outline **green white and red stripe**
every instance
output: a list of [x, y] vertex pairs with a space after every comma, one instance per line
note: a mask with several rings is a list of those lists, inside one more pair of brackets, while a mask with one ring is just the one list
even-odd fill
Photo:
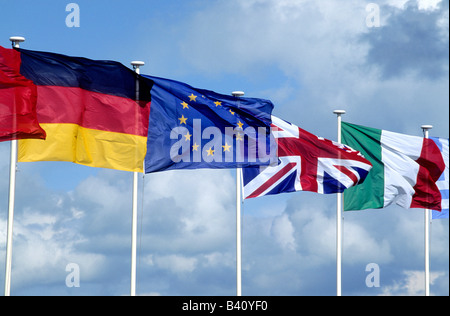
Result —
[[359, 151], [372, 163], [373, 167], [363, 184], [347, 189], [344, 193], [344, 211], [383, 208], [394, 203], [405, 208], [423, 208], [441, 211], [441, 194], [436, 182], [444, 171], [445, 165], [441, 152], [434, 141], [426, 138], [396, 133], [343, 122], [342, 127], [342, 142]]

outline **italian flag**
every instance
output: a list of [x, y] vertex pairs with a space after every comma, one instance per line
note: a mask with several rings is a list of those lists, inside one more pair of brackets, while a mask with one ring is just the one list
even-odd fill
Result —
[[342, 142], [359, 151], [372, 163], [373, 167], [362, 184], [345, 190], [344, 195], [344, 211], [383, 208], [394, 203], [405, 208], [423, 208], [441, 211], [441, 194], [436, 182], [445, 169], [445, 164], [440, 150], [433, 140], [429, 139], [386, 131], [343, 122], [342, 127]]

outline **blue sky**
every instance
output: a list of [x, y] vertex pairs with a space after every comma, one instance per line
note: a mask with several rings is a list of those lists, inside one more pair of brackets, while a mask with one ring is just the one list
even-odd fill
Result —
[[[431, 136], [449, 137], [449, 0], [383, 0], [375, 1], [347, 0], [228, 0], [110, 1], [76, 1], [80, 9], [80, 27], [67, 28], [65, 7], [70, 1], [51, 0], [43, 1], [0, 1], [0, 46], [9, 47], [9, 37], [15, 35], [27, 37], [21, 47], [95, 59], [116, 60], [128, 66], [133, 59], [146, 61], [141, 73], [183, 81], [193, 86], [227, 94], [237, 90], [245, 91], [246, 96], [269, 99], [276, 105], [273, 113], [319, 136], [336, 140], [336, 118], [332, 111], [340, 107], [347, 111], [344, 121], [412, 135], [422, 135], [421, 124], [432, 124]], [[66, 163], [19, 163], [14, 231], [12, 295], [128, 295], [130, 286], [131, 220], [132, 174], [124, 172], [92, 168]], [[140, 176], [140, 196], [137, 295], [235, 295], [235, 187], [234, 170], [201, 170], [165, 172]], [[244, 201], [243, 210], [243, 295], [336, 295], [335, 220], [336, 197], [298, 192]], [[385, 209], [346, 213], [344, 223], [343, 295], [423, 295], [424, 237], [423, 210], [391, 206]], [[447, 219], [433, 221], [431, 231], [431, 294], [449, 296], [449, 223]], [[9, 164], [9, 143], [0, 143], [0, 269], [4, 272]], [[366, 266], [371, 263], [379, 264], [381, 287], [366, 287]], [[80, 269], [80, 287], [66, 287], [66, 265], [76, 263]], [[365, 9], [372, 2], [380, 9], [380, 27], [369, 27], [366, 22], [369, 12]], [[5, 283], [1, 272], [0, 283]]]

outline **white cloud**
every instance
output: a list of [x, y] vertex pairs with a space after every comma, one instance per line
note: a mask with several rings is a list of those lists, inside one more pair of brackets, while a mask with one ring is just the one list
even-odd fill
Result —
[[354, 264], [355, 263], [367, 263], [375, 261], [379, 264], [392, 262], [394, 256], [391, 252], [389, 241], [385, 239], [377, 240], [372, 232], [369, 231], [364, 227], [350, 221], [344, 221], [344, 247], [343, 251], [345, 255], [346, 262]]
[[[201, 12], [190, 21], [189, 33], [182, 43], [186, 59], [197, 67], [205, 71], [251, 73], [263, 65], [273, 63], [295, 78], [304, 79], [303, 75], [315, 77], [319, 75], [331, 79], [330, 72], [334, 73], [339, 71], [337, 60], [356, 62], [360, 56], [358, 45], [351, 41], [341, 42], [342, 35], [350, 37], [365, 28], [363, 23], [365, 11], [360, 1], [348, 1], [344, 3], [333, 1], [244, 1], [227, 1], [211, 7], [205, 12]], [[203, 40], [191, 46], [188, 39], [197, 37]], [[321, 60], [320, 64], [312, 61]], [[221, 41], [215, 41], [218, 36]]]
[[275, 238], [282, 248], [284, 248], [295, 251], [296, 245], [294, 234], [295, 229], [286, 213], [280, 216], [274, 219], [271, 230], [274, 238]]
[[65, 288], [65, 280], [67, 273], [65, 269], [68, 263], [75, 263], [79, 265], [82, 283], [89, 282], [96, 279], [102, 275], [102, 269], [105, 265], [106, 259], [104, 255], [100, 254], [85, 252], [76, 250], [76, 244], [80, 241], [76, 238], [72, 239], [69, 237], [78, 235], [78, 233], [73, 231], [60, 231], [54, 221], [45, 222], [41, 220], [39, 225], [32, 225], [27, 217], [23, 222], [21, 217], [17, 217], [14, 222], [14, 233], [13, 264], [12, 277], [14, 288], [19, 289], [27, 284], [33, 283], [34, 285], [51, 284], [59, 284], [60, 288]]
[[[425, 292], [425, 273], [422, 271], [408, 271], [403, 271], [404, 278], [398, 281], [394, 281], [392, 285], [384, 286], [382, 288], [382, 295], [387, 296], [423, 296]], [[430, 287], [440, 278], [447, 274], [444, 272], [430, 272]]]
[[[296, 232], [295, 237], [295, 241], [289, 241], [296, 244], [301, 255], [321, 258], [323, 264], [336, 259], [336, 217], [335, 212], [325, 212], [330, 209], [330, 204], [322, 203], [317, 198], [314, 202], [315, 206], [309, 201], [310, 207], [299, 207], [293, 211], [289, 210], [292, 224]], [[390, 262], [393, 258], [389, 243], [386, 239], [375, 236], [362, 222], [354, 221], [348, 218], [343, 221], [343, 251], [347, 264], [369, 263], [375, 260], [379, 263], [385, 263]]]
[[[437, 9], [437, 8], [442, 1], [443, 0], [417, 0], [417, 5], [418, 9], [423, 10], [433, 10]], [[388, 0], [386, 1], [388, 5], [396, 7], [400, 9], [404, 9], [406, 4], [412, 0]]]
[[[152, 221], [162, 219], [166, 216], [173, 218], [172, 224], [160, 223], [168, 229], [162, 233], [169, 233], [173, 230], [172, 240], [166, 244], [171, 249], [175, 249], [187, 251], [196, 249], [209, 252], [216, 247], [221, 246], [232, 236], [233, 217], [229, 215], [234, 213], [234, 200], [235, 184], [228, 170], [198, 170], [196, 171], [177, 171], [151, 174], [146, 176], [145, 193], [145, 206], [148, 211], [144, 215], [151, 228]], [[150, 235], [155, 235], [150, 231]]]
[[179, 255], [168, 255], [166, 256], [156, 256], [153, 260], [156, 266], [160, 268], [168, 270], [178, 274], [188, 273], [192, 273], [196, 269], [197, 263], [197, 258], [191, 258]]
[[418, 0], [418, 8], [421, 10], [436, 10], [441, 2], [443, 1], [441, 0]]

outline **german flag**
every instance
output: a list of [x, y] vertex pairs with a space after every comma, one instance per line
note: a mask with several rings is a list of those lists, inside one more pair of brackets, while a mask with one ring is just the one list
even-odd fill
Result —
[[88, 166], [129, 171], [143, 172], [143, 163], [146, 152], [151, 96], [152, 80], [142, 77], [120, 63], [113, 61], [97, 61], [79, 57], [71, 57], [59, 54], [17, 49], [21, 59], [20, 74], [33, 82], [37, 90], [37, 100], [36, 109], [38, 122], [47, 134], [46, 140], [27, 139], [19, 141], [18, 162], [51, 161], [67, 161]]

